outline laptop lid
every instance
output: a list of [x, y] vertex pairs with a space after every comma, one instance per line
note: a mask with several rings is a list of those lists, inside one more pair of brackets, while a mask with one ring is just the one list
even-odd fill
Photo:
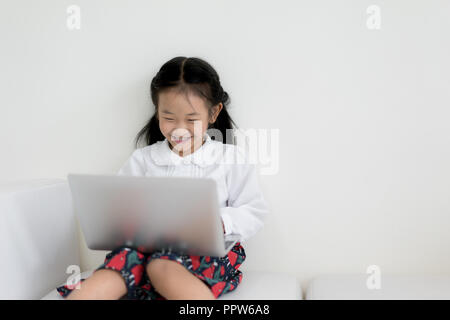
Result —
[[182, 254], [206, 255], [211, 256], [224, 256], [240, 238], [236, 235], [230, 235], [225, 240], [229, 242], [226, 249], [218, 204], [218, 198], [215, 179], [209, 178], [175, 177], [157, 177], [81, 174], [68, 174], [68, 180], [72, 195], [74, 208], [79, 220], [88, 248], [95, 250], [113, 250], [120, 246], [126, 246], [137, 249], [143, 252], [151, 252], [158, 249], [169, 248]]

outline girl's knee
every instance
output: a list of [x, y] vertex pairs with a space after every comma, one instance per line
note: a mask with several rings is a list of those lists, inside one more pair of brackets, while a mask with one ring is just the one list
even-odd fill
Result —
[[146, 268], [147, 275], [151, 278], [155, 279], [156, 278], [163, 278], [175, 268], [178, 268], [177, 264], [179, 264], [177, 262], [170, 260], [158, 258], [154, 258], [156, 259], [152, 259], [147, 263]]
[[167, 260], [160, 259], [156, 258], [158, 259], [153, 259], [149, 262], [148, 262], [146, 267], [146, 271], [148, 275], [153, 274], [160, 273], [164, 271], [167, 265]]

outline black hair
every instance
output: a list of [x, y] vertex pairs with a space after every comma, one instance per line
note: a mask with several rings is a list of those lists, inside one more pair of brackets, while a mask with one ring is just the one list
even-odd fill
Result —
[[[155, 108], [155, 112], [147, 123], [139, 132], [136, 137], [135, 144], [137, 149], [139, 141], [143, 138], [147, 146], [165, 139], [159, 128], [158, 111], [158, 103], [159, 93], [169, 88], [175, 88], [181, 92], [187, 93], [191, 92], [206, 99], [209, 110], [209, 115], [211, 115], [212, 107], [222, 102], [223, 106], [214, 123], [209, 123], [207, 132], [213, 129], [217, 132], [218, 129], [226, 143], [234, 144], [233, 125], [237, 127], [235, 123], [231, 118], [227, 110], [227, 106], [230, 101], [228, 93], [222, 88], [219, 76], [213, 67], [207, 62], [199, 58], [179, 56], [171, 59], [162, 65], [162, 66], [151, 82], [151, 98]], [[210, 134], [213, 139], [217, 140], [216, 134]]]

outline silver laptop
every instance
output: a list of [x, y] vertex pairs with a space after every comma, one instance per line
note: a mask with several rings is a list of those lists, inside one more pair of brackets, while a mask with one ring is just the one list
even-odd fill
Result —
[[157, 177], [79, 174], [68, 174], [68, 180], [72, 196], [75, 213], [77, 214], [88, 248], [95, 250], [112, 250], [121, 246], [127, 246], [147, 253], [160, 249], [167, 249], [183, 254], [224, 257], [239, 239], [239, 235], [233, 234], [224, 237], [219, 211], [218, 200], [215, 180], [208, 178], [176, 177]]

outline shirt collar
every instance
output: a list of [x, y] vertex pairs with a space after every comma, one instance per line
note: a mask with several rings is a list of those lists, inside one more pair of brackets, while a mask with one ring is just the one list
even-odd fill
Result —
[[205, 137], [205, 141], [195, 152], [190, 154], [183, 157], [180, 156], [175, 152], [171, 150], [167, 138], [162, 142], [158, 142], [153, 151], [151, 155], [157, 165], [182, 165], [195, 164], [201, 167], [204, 167], [213, 164], [217, 159], [220, 154], [221, 149], [219, 148], [220, 144], [211, 139], [211, 138], [206, 132]]

